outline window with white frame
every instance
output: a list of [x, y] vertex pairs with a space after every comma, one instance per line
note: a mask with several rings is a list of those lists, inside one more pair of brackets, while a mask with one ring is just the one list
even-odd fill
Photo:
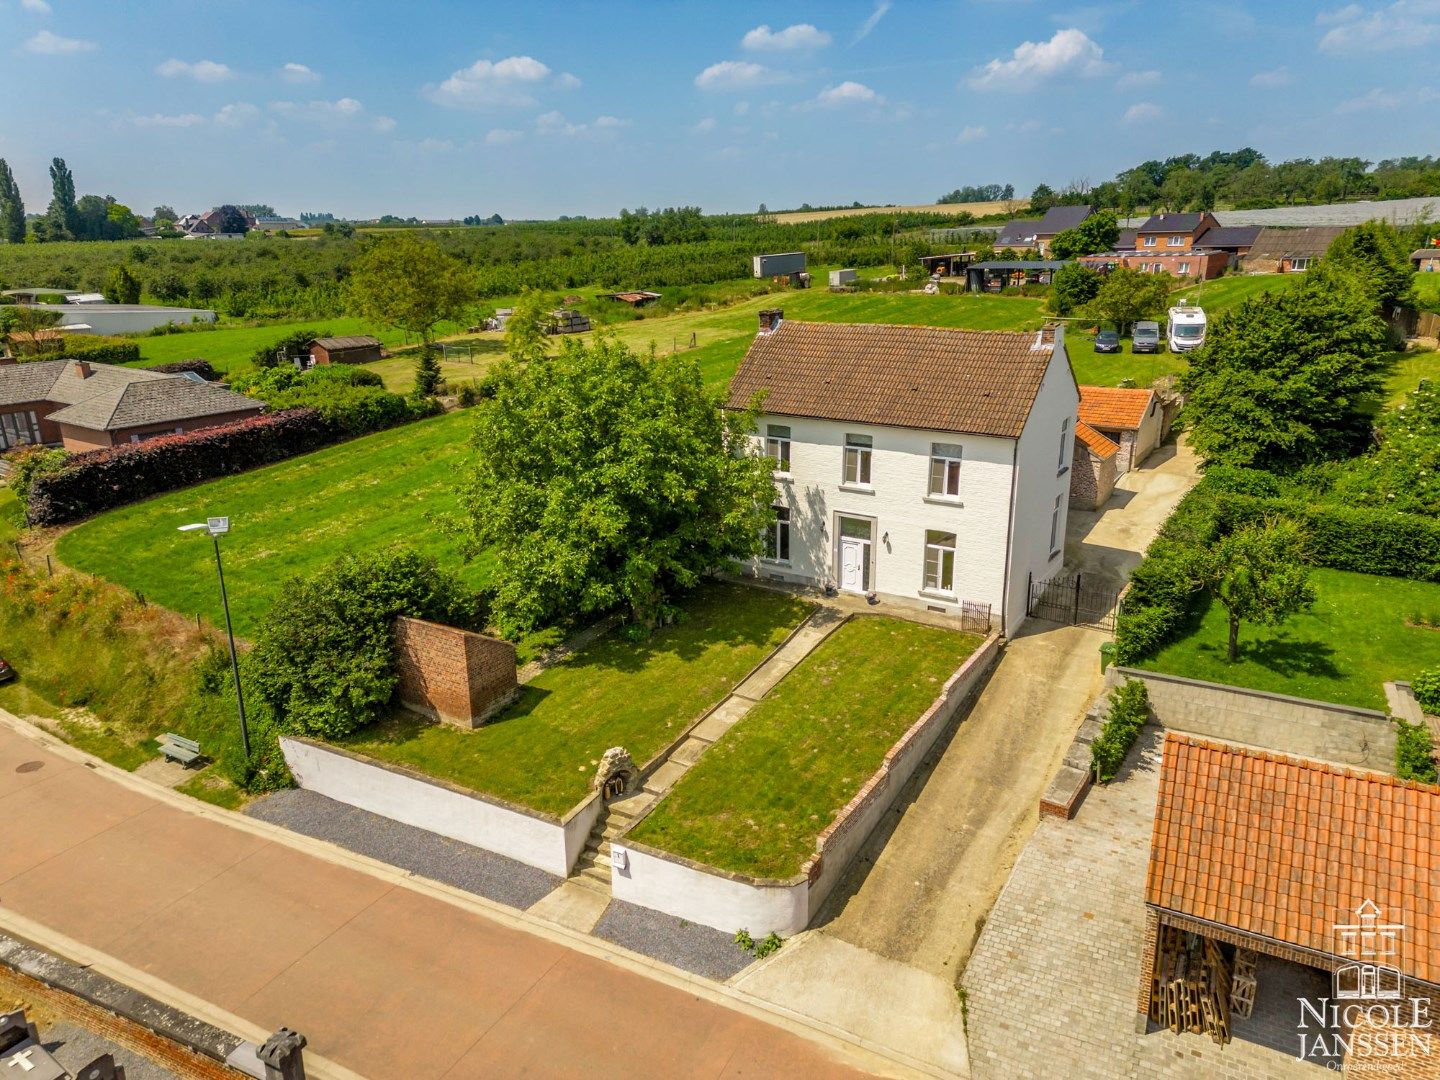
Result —
[[768, 424], [765, 442], [765, 455], [772, 459], [774, 472], [790, 473], [791, 428], [787, 425]]
[[954, 444], [933, 443], [932, 448], [928, 491], [931, 496], [949, 498], [958, 497], [960, 492], [960, 476], [963, 452], [962, 446]]
[[1306, 257], [1291, 258], [1290, 263], [1290, 271], [1297, 272], [1308, 271], [1310, 259]]
[[867, 486], [871, 485], [871, 476], [873, 445], [873, 438], [865, 435], [847, 434], [845, 439], [843, 477], [843, 482], [848, 485]]
[[1178, 272], [1182, 275], [1188, 275], [1190, 272], [1191, 263], [1183, 261], [1178, 264]]
[[954, 581], [956, 542], [956, 533], [926, 530], [925, 539], [924, 589], [928, 591], [953, 594], [955, 590]]
[[1186, 237], [1182, 235], [1172, 235], [1167, 238], [1167, 246], [1172, 247], [1184, 247], [1186, 242]]
[[1147, 235], [1143, 237], [1142, 243], [1144, 247], [1153, 247], [1157, 246], [1157, 237], [1153, 235]]
[[788, 507], [778, 505], [774, 507], [775, 520], [767, 526], [764, 539], [764, 558], [770, 561], [781, 562], [790, 562], [790, 511]]
[[1066, 468], [1069, 455], [1070, 433], [1070, 420], [1066, 416], [1062, 421], [1057, 469], [1063, 472]]
[[1050, 534], [1050, 550], [1052, 555], [1059, 551], [1060, 527], [1063, 495], [1057, 495], [1054, 501]]
[[0, 415], [0, 449], [8, 449], [18, 446], [40, 444], [40, 439], [37, 416], [34, 410]]

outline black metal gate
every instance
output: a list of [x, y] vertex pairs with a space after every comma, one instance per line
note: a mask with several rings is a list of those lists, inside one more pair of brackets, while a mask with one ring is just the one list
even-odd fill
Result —
[[1030, 577], [1028, 615], [1065, 624], [1089, 626], [1114, 632], [1120, 586], [1103, 576], [1078, 574], [1071, 576], [1062, 576], [1037, 581]]

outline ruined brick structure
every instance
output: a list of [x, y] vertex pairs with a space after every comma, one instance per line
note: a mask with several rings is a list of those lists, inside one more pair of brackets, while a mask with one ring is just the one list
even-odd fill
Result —
[[412, 711], [465, 728], [480, 727], [515, 698], [517, 691], [515, 647], [508, 642], [422, 620], [400, 617], [395, 623], [396, 651], [400, 702]]

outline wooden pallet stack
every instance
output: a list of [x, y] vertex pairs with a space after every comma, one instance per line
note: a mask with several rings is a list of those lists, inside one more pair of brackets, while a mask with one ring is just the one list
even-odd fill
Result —
[[548, 331], [553, 334], [565, 334], [586, 332], [592, 328], [589, 318], [581, 312], [573, 310], [558, 310], [551, 313], [551, 322]]
[[1233, 1014], [1248, 1019], [1252, 1014], [1257, 986], [1257, 967], [1258, 955], [1252, 950], [1241, 948], [1236, 950], [1231, 986], [1230, 1007]]
[[1162, 927], [1158, 945], [1157, 963], [1152, 982], [1150, 1019], [1176, 1033], [1185, 1032], [1209, 1035], [1218, 1045], [1230, 1041], [1229, 1020], [1232, 996], [1232, 980], [1230, 966], [1219, 946], [1209, 939], [1169, 927]]

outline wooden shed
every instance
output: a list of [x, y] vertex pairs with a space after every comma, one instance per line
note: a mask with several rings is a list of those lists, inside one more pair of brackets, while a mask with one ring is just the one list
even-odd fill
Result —
[[369, 336], [347, 336], [339, 337], [318, 338], [309, 343], [311, 363], [323, 365], [339, 363], [365, 363], [381, 359], [384, 354], [379, 339]]

